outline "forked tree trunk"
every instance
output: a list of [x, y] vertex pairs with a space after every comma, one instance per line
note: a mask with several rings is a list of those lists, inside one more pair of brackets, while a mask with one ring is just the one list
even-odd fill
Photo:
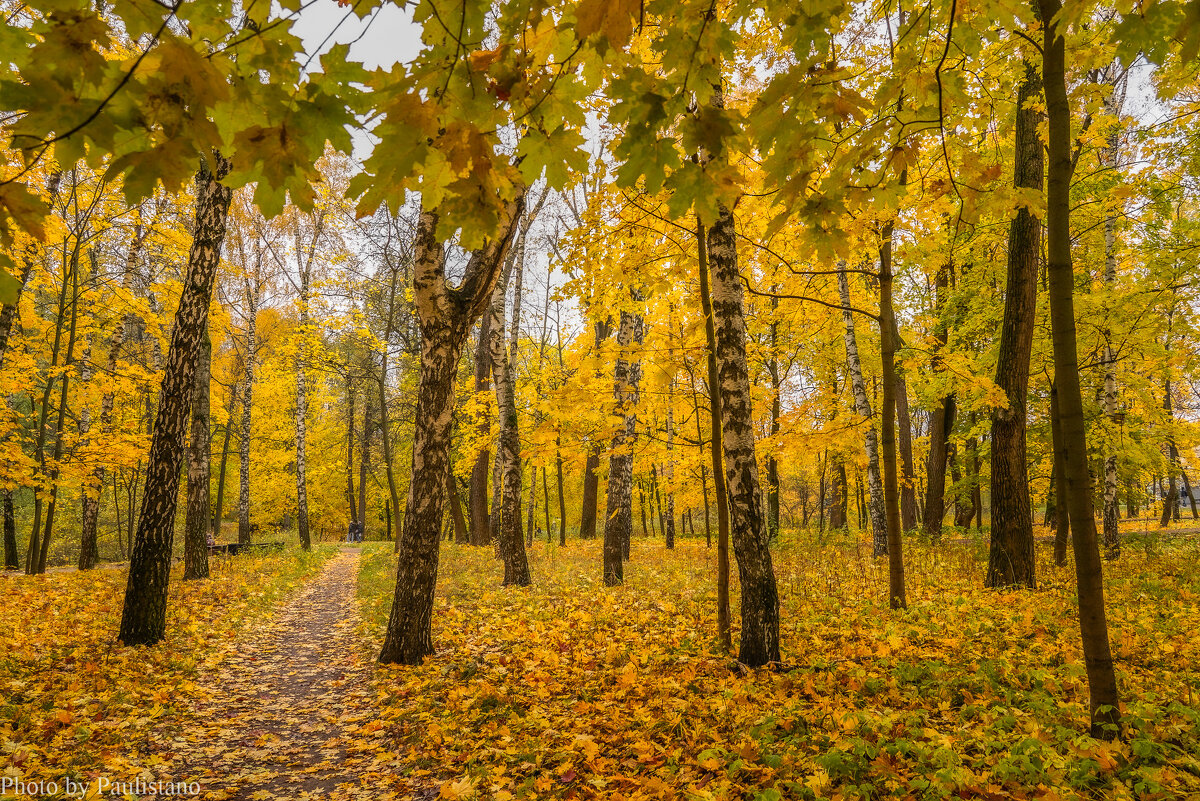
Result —
[[224, 235], [231, 190], [218, 182], [228, 171], [229, 162], [214, 153], [216, 164], [215, 174], [202, 166], [198, 177], [194, 237], [164, 373], [136, 533], [132, 548], [119, 638], [127, 645], [154, 644], [163, 638], [166, 619], [166, 607], [177, 496], [194, 386], [194, 374]]
[[193, 393], [187, 480], [187, 497], [185, 527], [185, 565], [183, 578], [187, 580], [207, 578], [209, 574], [207, 536], [209, 529], [209, 497], [211, 470], [210, 463], [210, 397], [211, 343], [206, 318], [196, 367]]
[[[410, 490], [398, 546], [398, 571], [395, 593], [379, 661], [386, 663], [418, 664], [433, 651], [431, 623], [451, 440], [454, 393], [459, 357], [469, 332], [490, 299], [524, 203], [524, 194], [505, 205], [499, 236], [471, 255], [461, 285], [456, 289], [446, 285], [444, 245], [436, 239], [437, 215], [423, 211], [415, 235], [414, 295], [421, 331], [421, 368], [414, 419], [423, 421], [414, 431]], [[527, 564], [524, 583], [529, 584]]]
[[873, 552], [876, 558], [887, 553], [888, 534], [883, 482], [881, 478], [879, 441], [873, 420], [873, 413], [862, 373], [853, 317], [850, 308], [850, 298], [848, 278], [844, 269], [839, 269], [837, 278], [842, 309], [846, 355], [856, 410], [864, 421], [864, 438], [867, 455], [867, 486], [869, 494], [869, 520], [872, 531]]
[[[621, 310], [617, 337], [618, 355], [615, 368], [614, 387], [615, 414], [622, 419], [611, 442], [609, 464], [603, 550], [603, 577], [605, 585], [612, 586], [623, 583], [623, 564], [632, 534], [632, 476], [633, 460], [632, 449], [636, 441], [637, 410], [641, 373], [640, 350], [644, 335], [644, 323], [640, 308], [635, 311]], [[633, 290], [633, 303], [640, 305], [642, 298], [640, 292]]]
[[[1037, 278], [1041, 246], [1041, 222], [1029, 207], [1021, 207], [1009, 227], [1005, 303], [996, 370], [996, 384], [1007, 398], [1007, 406], [993, 410], [991, 425], [991, 534], [985, 587], [1023, 586], [1036, 587], [1032, 512], [1028, 479], [1026, 433], [1029, 364], [1036, 321]], [[1015, 134], [1014, 185], [1018, 187], [1042, 192], [1043, 180], [1042, 144], [1037, 134], [1040, 112], [1029, 105], [1041, 97], [1041, 81], [1035, 66], [1028, 61], [1024, 62], [1025, 77], [1018, 90]]]
[[[762, 507], [755, 447], [746, 346], [743, 289], [737, 261], [735, 223], [731, 209], [720, 205], [717, 220], [708, 233], [708, 254], [711, 267], [712, 303], [721, 404], [721, 426], [730, 514], [730, 534], [738, 565], [741, 594], [741, 631], [739, 661], [754, 668], [780, 660], [779, 620], [779, 599]], [[723, 106], [719, 91], [714, 101]]]
[[1065, 458], [1065, 481], [1073, 533], [1082, 645], [1090, 692], [1091, 730], [1093, 737], [1111, 739], [1120, 735], [1119, 697], [1108, 635], [1101, 561], [1096, 538], [1086, 442], [1086, 432], [1080, 386], [1073, 298], [1074, 277], [1071, 255], [1070, 226], [1070, 185], [1073, 168], [1072, 153], [1071, 112], [1066, 85], [1065, 40], [1059, 30], [1065, 23], [1056, 17], [1061, 9], [1061, 0], [1038, 0], [1044, 25], [1043, 70], [1048, 119], [1047, 253], [1050, 312], [1056, 378]]

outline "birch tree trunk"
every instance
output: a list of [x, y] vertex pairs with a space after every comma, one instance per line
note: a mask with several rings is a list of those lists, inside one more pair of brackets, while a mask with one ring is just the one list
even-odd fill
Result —
[[152, 644], [162, 639], [165, 630], [166, 606], [177, 494], [194, 385], [194, 376], [203, 328], [207, 318], [213, 283], [220, 256], [232, 191], [218, 182], [228, 172], [229, 162], [214, 153], [215, 173], [202, 166], [197, 179], [197, 195], [194, 234], [186, 277], [178, 307], [159, 400], [136, 535], [133, 543], [119, 636], [125, 645]]
[[[307, 419], [308, 409], [307, 390], [308, 330], [310, 325], [309, 306], [311, 261], [300, 270], [299, 302], [300, 306], [300, 328], [296, 358], [296, 397], [295, 430], [297, 505], [297, 529], [302, 548], [307, 551], [311, 550], [307, 489]], [[297, 233], [297, 246], [299, 246], [299, 234]]]
[[[779, 599], [769, 546], [769, 539], [762, 508], [755, 443], [746, 347], [743, 289], [737, 258], [734, 217], [731, 210], [721, 205], [716, 222], [708, 232], [707, 252], [711, 268], [712, 314], [714, 322], [721, 411], [721, 427], [730, 515], [730, 534], [738, 566], [741, 595], [741, 632], [738, 660], [752, 668], [780, 661], [779, 619]], [[713, 103], [724, 106], [719, 91]]]
[[916, 494], [915, 471], [912, 444], [912, 426], [909, 408], [906, 380], [902, 375], [898, 375], [896, 382], [896, 402], [898, 439], [901, 474], [900, 505], [902, 531], [914, 531], [919, 523], [919, 513]]
[[206, 318], [195, 370], [187, 480], [187, 499], [185, 525], [185, 565], [183, 578], [187, 580], [207, 578], [209, 573], [207, 539], [210, 512], [209, 497], [211, 472], [210, 459], [210, 398], [211, 342]]
[[[1036, 587], [1032, 512], [1026, 458], [1026, 429], [1030, 355], [1035, 327], [1038, 268], [1041, 249], [1041, 222], [1030, 208], [1021, 207], [1009, 226], [1005, 303], [996, 368], [996, 386], [1006, 394], [1007, 406], [993, 410], [991, 425], [991, 534], [985, 587], [1021, 586]], [[1036, 132], [1041, 113], [1029, 106], [1041, 96], [1041, 81], [1035, 66], [1026, 60], [1024, 80], [1018, 89], [1014, 165], [1014, 186], [1041, 192], [1043, 185], [1042, 144]]]
[[224, 516], [224, 495], [226, 471], [230, 447], [230, 441], [233, 428], [234, 414], [239, 395], [239, 388], [236, 382], [230, 387], [230, 397], [228, 403], [220, 466], [218, 471], [217, 496], [212, 521], [212, 536], [215, 542], [221, 534], [221, 526]]
[[[470, 524], [469, 543], [476, 546], [490, 545], [492, 540], [489, 516], [489, 476], [491, 460], [490, 448], [485, 444], [479, 452], [472, 470], [469, 494]], [[477, 395], [490, 389], [491, 356], [489, 347], [491, 315], [485, 312], [480, 323], [474, 361], [474, 389]], [[481, 410], [476, 419], [476, 436], [486, 442], [490, 432], [490, 425], [485, 412]]]
[[674, 482], [675, 475], [673, 402], [672, 391], [674, 386], [673, 381], [668, 386], [666, 425], [667, 451], [667, 462], [665, 470], [667, 505], [664, 535], [666, 548], [674, 549], [676, 536]]
[[[606, 585], [611, 586], [623, 583], [623, 567], [626, 545], [632, 538], [632, 486], [633, 448], [637, 438], [636, 425], [641, 373], [640, 350], [644, 335], [643, 317], [640, 308], [635, 311], [621, 310], [617, 336], [618, 354], [615, 368], [614, 387], [615, 414], [622, 419], [612, 440], [610, 451], [603, 547], [603, 577]], [[640, 305], [642, 298], [639, 291], [632, 290], [634, 303]]]
[[1109, 740], [1120, 735], [1119, 696], [1109, 642], [1102, 572], [1102, 565], [1096, 540], [1084, 418], [1079, 376], [1073, 294], [1074, 281], [1070, 236], [1070, 185], [1073, 168], [1072, 157], [1071, 111], [1066, 86], [1065, 40], [1059, 33], [1063, 21], [1055, 18], [1061, 9], [1061, 0], [1038, 0], [1044, 26], [1043, 71], [1048, 120], [1047, 267], [1054, 364], [1066, 467], [1063, 476], [1067, 489], [1069, 511], [1073, 533], [1082, 646], [1089, 685], [1092, 735]]
[[729, 587], [730, 568], [729, 563], [729, 499], [724, 468], [723, 424], [722, 397], [717, 356], [718, 343], [710, 283], [711, 277], [708, 255], [708, 238], [702, 223], [698, 218], [696, 231], [700, 298], [702, 311], [705, 318], [706, 340], [707, 384], [710, 407], [710, 450], [716, 500], [718, 525], [717, 566], [717, 616], [718, 638], [722, 648], [727, 651], [732, 650]]
[[857, 345], [854, 320], [851, 312], [848, 278], [844, 269], [839, 269], [837, 278], [842, 308], [847, 363], [856, 410], [865, 422], [864, 440], [868, 459], [867, 470], [867, 484], [869, 495], [869, 522], [871, 527], [874, 556], [879, 557], [887, 553], [887, 524], [880, 468], [880, 455], [878, 437], [873, 421], [873, 413], [865, 387]]
[[[1115, 449], [1110, 449], [1104, 460], [1103, 544], [1108, 558], [1118, 558], [1120, 551], [1119, 520], [1119, 497], [1118, 458]], [[1116, 377], [1116, 355], [1113, 349], [1111, 331], [1106, 326], [1103, 332], [1105, 341], [1104, 362], [1105, 367], [1103, 409], [1111, 424], [1116, 427], [1120, 403]], [[1116, 235], [1117, 213], [1111, 210], [1104, 222], [1105, 283], [1111, 291], [1116, 281]], [[1118, 66], [1114, 61], [1105, 69], [1107, 81], [1112, 85], [1112, 91], [1105, 101], [1106, 111], [1115, 116], [1119, 115], [1125, 90], [1117, 78]], [[1109, 133], [1102, 158], [1112, 170], [1118, 169], [1119, 141], [1116, 129]]]
[[246, 348], [244, 363], [241, 428], [239, 447], [240, 467], [239, 471], [238, 528], [238, 541], [243, 545], [251, 542], [250, 499], [250, 453], [253, 388], [255, 377], [256, 328], [257, 306], [257, 288], [251, 289], [248, 277], [244, 281], [247, 312]]
[[493, 293], [490, 308], [489, 343], [500, 427], [496, 450], [496, 470], [500, 488], [496, 532], [499, 554], [505, 568], [503, 585], [526, 586], [530, 583], [521, 516], [522, 494], [522, 471], [514, 380], [509, 351], [506, 345], [505, 298], [508, 282], [514, 272], [522, 269], [519, 259], [522, 249], [519, 236], [505, 264], [502, 276]]
[[472, 325], [483, 312], [495, 286], [524, 204], [524, 194], [506, 204], [499, 235], [471, 256], [459, 288], [448, 287], [445, 276], [445, 250], [435, 235], [437, 216], [427, 211], [421, 214], [415, 235], [414, 296], [421, 332], [421, 363], [415, 418], [422, 422], [414, 430], [411, 480], [403, 524], [398, 541], [398, 570], [394, 598], [379, 661], [386, 663], [419, 664], [433, 652], [431, 623], [451, 440], [452, 417], [458, 360]]

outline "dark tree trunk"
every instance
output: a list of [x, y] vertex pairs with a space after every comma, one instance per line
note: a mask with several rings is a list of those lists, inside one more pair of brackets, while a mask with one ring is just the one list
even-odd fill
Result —
[[354, 480], [354, 452], [355, 430], [355, 394], [351, 376], [347, 372], [346, 383], [348, 410], [347, 415], [347, 453], [346, 466], [348, 499], [351, 524], [357, 524], [360, 519], [357, 503]]
[[362, 427], [360, 442], [359, 482], [358, 489], [359, 496], [358, 505], [358, 515], [360, 527], [360, 533], [365, 537], [367, 518], [367, 480], [370, 470], [370, 441], [371, 431], [374, 424], [373, 415], [373, 404], [370, 392], [365, 393]]
[[247, 304], [247, 321], [246, 348], [243, 381], [243, 398], [239, 447], [238, 541], [242, 544], [250, 544], [252, 534], [250, 504], [250, 448], [252, 437], [253, 390], [255, 379], [255, 364], [257, 345], [257, 319], [258, 292], [257, 287], [251, 290], [249, 278], [245, 278], [245, 296]]
[[1065, 567], [1067, 559], [1067, 549], [1070, 542], [1071, 525], [1067, 502], [1066, 483], [1062, 478], [1065, 472], [1065, 456], [1059, 411], [1057, 386], [1051, 381], [1050, 392], [1050, 410], [1053, 454], [1055, 521], [1054, 557], [1056, 565]]
[[[469, 493], [470, 525], [470, 544], [477, 546], [491, 545], [492, 540], [488, 504], [490, 488], [489, 481], [491, 458], [490, 449], [485, 445], [477, 456], [472, 470]], [[489, 348], [491, 316], [485, 313], [480, 323], [474, 359], [474, 390], [477, 394], [489, 392], [490, 387], [491, 356]], [[476, 436], [486, 443], [490, 433], [490, 423], [485, 412], [481, 410], [476, 419]]]
[[[945, 480], [948, 444], [954, 417], [954, 396], [952, 393], [939, 400], [930, 414], [930, 439], [926, 475], [926, 494], [923, 519], [926, 537], [936, 542], [940, 540], [945, 512]], [[940, 352], [948, 343], [947, 322], [941, 318], [948, 288], [948, 265], [938, 270], [935, 282], [935, 312], [938, 316], [934, 334], [935, 349], [931, 361], [931, 372], [942, 373], [943, 367]]]
[[210, 462], [210, 397], [211, 344], [206, 319], [195, 371], [188, 463], [185, 532], [185, 565], [183, 578], [187, 580], [207, 578], [209, 573], [207, 540], [210, 510], [209, 495], [211, 471]]
[[[597, 471], [600, 465], [601, 443], [592, 438], [587, 445], [587, 453], [584, 471], [580, 539], [594, 539], [596, 534], [599, 482]], [[593, 322], [594, 346], [597, 353], [610, 332], [611, 324], [609, 320]]]
[[212, 534], [214, 541], [219, 538], [221, 526], [224, 516], [224, 495], [226, 470], [230, 447], [233, 417], [233, 412], [236, 407], [238, 399], [238, 386], [236, 382], [230, 389], [230, 398], [228, 406], [227, 421], [224, 434], [221, 460], [218, 473], [217, 494], [212, 523]]
[[559, 512], [559, 523], [560, 545], [565, 547], [566, 543], [566, 517], [563, 464], [561, 445], [561, 438], [556, 436], [556, 458], [557, 488]]
[[1071, 257], [1070, 224], [1070, 185], [1073, 168], [1072, 155], [1071, 111], [1066, 86], [1065, 41], [1058, 31], [1064, 22], [1055, 18], [1061, 9], [1060, 0], [1038, 0], [1044, 25], [1043, 72], [1048, 119], [1047, 266], [1054, 361], [1065, 461], [1064, 480], [1073, 533], [1082, 646], [1089, 684], [1092, 735], [1109, 740], [1120, 735], [1119, 696], [1108, 636], [1101, 560], [1097, 543], [1086, 444], [1086, 432], [1080, 386], [1073, 298], [1074, 276]]
[[[902, 609], [907, 607], [902, 552], [902, 535], [896, 447], [896, 390], [895, 353], [898, 336], [892, 302], [893, 286], [892, 254], [893, 222], [889, 220], [881, 232], [880, 259], [880, 335], [882, 370], [881, 453], [883, 464], [884, 507], [886, 522], [886, 548], [889, 565], [889, 604], [892, 609]], [[901, 185], [906, 184], [906, 173], [902, 172], [899, 180]]]
[[431, 623], [451, 440], [452, 420], [458, 360], [470, 329], [488, 304], [525, 201], [523, 193], [505, 207], [499, 236], [471, 255], [461, 284], [456, 290], [446, 283], [444, 245], [436, 239], [437, 216], [426, 211], [420, 215], [415, 238], [414, 294], [421, 330], [421, 368], [414, 419], [424, 422], [415, 428], [409, 496], [398, 545], [398, 575], [380, 662], [419, 665], [433, 650]]
[[166, 620], [166, 607], [178, 487], [184, 455], [197, 362], [224, 235], [231, 190], [218, 182], [228, 170], [228, 161], [214, 154], [216, 166], [215, 174], [203, 166], [198, 174], [194, 237], [164, 374], [135, 538], [133, 542], [119, 638], [127, 645], [154, 644], [163, 638]]
[[[637, 410], [641, 374], [640, 349], [643, 339], [643, 318], [640, 308], [633, 311], [621, 310], [617, 339], [619, 351], [615, 369], [614, 386], [615, 414], [622, 420], [612, 440], [608, 474], [603, 553], [603, 578], [606, 585], [611, 586], [623, 583], [623, 562], [627, 557], [632, 531], [632, 474], [633, 460], [632, 449], [637, 438]], [[634, 304], [641, 304], [641, 294], [635, 290], [631, 292]]]
[[719, 642], [724, 650], [732, 651], [729, 587], [730, 568], [729, 563], [729, 499], [723, 465], [724, 461], [722, 395], [718, 388], [720, 384], [717, 355], [718, 347], [710, 281], [711, 275], [709, 265], [707, 236], [702, 223], [697, 220], [697, 241], [700, 301], [706, 329], [707, 386], [710, 409], [710, 450], [713, 474], [718, 526], [717, 563], [717, 617]]
[[[985, 582], [986, 587], [1024, 586], [1033, 589], [1036, 585], [1032, 512], [1026, 460], [1026, 401], [1028, 393], [1029, 365], [1035, 327], [1038, 268], [1041, 246], [1041, 222], [1028, 207], [1021, 207], [1009, 228], [1005, 303], [996, 370], [996, 385], [1007, 397], [1007, 406], [993, 411], [991, 426], [991, 532], [988, 567]], [[1029, 105], [1041, 96], [1041, 81], [1035, 66], [1026, 60], [1024, 78], [1017, 95], [1014, 180], [1015, 187], [1042, 191], [1043, 183], [1042, 145], [1036, 132], [1040, 113]]]
[[[1160, 519], [1160, 528], [1167, 528], [1173, 519], [1178, 519], [1179, 496], [1176, 475], [1179, 471], [1179, 453], [1173, 436], [1169, 435], [1167, 441], [1168, 470], [1167, 487], [1167, 492], [1163, 500], [1163, 508]], [[1167, 378], [1164, 389], [1164, 402], [1163, 406], [1169, 426], [1173, 424], [1172, 382]], [[1111, 559], [1119, 553], [1119, 538], [1113, 544], [1105, 543]]]
[[909, 407], [906, 382], [903, 376], [897, 376], [896, 385], [896, 407], [901, 476], [900, 500], [901, 522], [903, 531], [912, 531], [917, 528], [919, 521], [912, 442], [912, 428]]
[[450, 510], [454, 531], [454, 541], [459, 544], [466, 544], [469, 540], [467, 524], [452, 469], [447, 471], [447, 491], [450, 503]]
[[15, 511], [12, 490], [3, 490], [3, 528], [5, 563], [5, 569], [17, 570], [20, 566], [15, 527]]
[[[756, 667], [780, 660], [779, 621], [779, 599], [760, 496], [747, 361], [743, 290], [737, 259], [734, 216], [729, 209], [721, 206], [717, 221], [708, 233], [708, 255], [711, 263], [712, 313], [715, 331], [719, 394], [721, 398], [721, 427], [730, 514], [730, 536], [737, 559], [741, 589], [741, 629], [739, 662]], [[719, 91], [713, 101], [722, 106]]]

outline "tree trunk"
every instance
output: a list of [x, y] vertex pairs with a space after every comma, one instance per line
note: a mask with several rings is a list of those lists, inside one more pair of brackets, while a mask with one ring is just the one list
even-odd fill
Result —
[[228, 162], [215, 154], [216, 175], [203, 166], [199, 172], [193, 242], [164, 374], [135, 538], [133, 542], [119, 638], [127, 645], [154, 644], [163, 638], [166, 620], [166, 605], [178, 487], [194, 387], [194, 374], [224, 235], [231, 190], [218, 182], [228, 170]]
[[[754, 668], [780, 660], [779, 621], [779, 600], [765, 523], [761, 508], [746, 348], [743, 290], [737, 259], [734, 216], [728, 208], [720, 206], [716, 223], [708, 232], [708, 253], [711, 265], [712, 303], [721, 412], [721, 426], [730, 514], [730, 535], [737, 560], [741, 590], [741, 631], [739, 661]], [[714, 104], [724, 106], [719, 91], [714, 97]]]
[[[923, 519], [926, 536], [934, 542], [940, 541], [945, 511], [945, 480], [948, 446], [954, 420], [955, 408], [954, 394], [950, 393], [940, 399], [930, 414], [930, 441], [926, 468], [926, 494]], [[934, 332], [934, 352], [931, 358], [931, 372], [936, 375], [944, 370], [940, 353], [948, 341], [947, 323], [942, 316], [949, 284], [949, 265], [943, 265], [936, 274], [934, 302], [937, 319]]]
[[[610, 450], [603, 552], [603, 578], [606, 585], [611, 586], [623, 583], [623, 563], [632, 533], [632, 486], [633, 448], [637, 438], [636, 425], [641, 373], [640, 350], [644, 335], [642, 314], [640, 308], [633, 312], [621, 310], [617, 336], [618, 356], [615, 369], [614, 386], [615, 414], [622, 420], [613, 438]], [[640, 306], [642, 299], [640, 292], [634, 289], [631, 293], [634, 303]]]
[[1119, 736], [1120, 724], [1119, 697], [1109, 644], [1100, 553], [1096, 540], [1087, 451], [1085, 422], [1080, 388], [1073, 297], [1074, 276], [1071, 258], [1070, 223], [1070, 184], [1073, 167], [1072, 156], [1071, 112], [1066, 87], [1065, 41], [1058, 31], [1064, 21], [1055, 19], [1061, 9], [1060, 0], [1038, 0], [1044, 25], [1043, 70], [1048, 119], [1047, 266], [1054, 363], [1065, 457], [1064, 481], [1072, 524], [1083, 652], [1089, 682], [1092, 735], [1107, 740]]
[[717, 614], [718, 636], [721, 647], [726, 651], [732, 651], [729, 585], [730, 572], [729, 557], [729, 500], [723, 466], [724, 456], [722, 421], [723, 417], [717, 354], [716, 326], [711, 294], [707, 235], [702, 223], [697, 219], [697, 244], [700, 300], [706, 328], [707, 385], [710, 409], [710, 450], [714, 482], [714, 492], [717, 509], [718, 534], [717, 547]]
[[239, 460], [238, 541], [243, 545], [251, 542], [250, 497], [250, 449], [251, 437], [253, 386], [255, 378], [257, 291], [251, 291], [248, 278], [246, 280], [247, 324], [244, 366], [241, 429], [239, 445]]
[[[492, 541], [488, 505], [491, 453], [486, 443], [490, 435], [490, 423], [485, 412], [481, 410], [478, 414], [475, 423], [477, 437], [485, 443], [477, 455], [472, 471], [469, 492], [470, 524], [470, 544], [477, 546], [489, 545]], [[474, 359], [474, 390], [477, 396], [490, 390], [491, 354], [489, 347], [491, 314], [484, 314], [480, 324]]]
[[919, 523], [919, 511], [917, 502], [914, 460], [912, 446], [912, 427], [909, 408], [906, 379], [902, 376], [897, 376], [896, 385], [896, 402], [898, 437], [901, 474], [900, 505], [902, 530], [911, 531], [916, 529]]
[[[447, 473], [449, 469], [454, 392], [459, 357], [473, 323], [482, 314], [492, 293], [524, 203], [523, 193], [505, 206], [500, 235], [470, 257], [462, 282], [457, 290], [446, 284], [444, 245], [435, 238], [436, 214], [422, 212], [415, 235], [414, 296], [421, 329], [421, 367], [414, 418], [424, 423], [414, 429], [411, 481], [398, 550], [398, 571], [394, 598], [380, 660], [385, 663], [418, 664], [433, 651], [431, 624]], [[529, 584], [527, 564], [524, 583]]]
[[209, 573], [207, 539], [210, 512], [209, 497], [211, 472], [210, 459], [210, 396], [211, 342], [206, 318], [196, 365], [192, 403], [190, 441], [188, 460], [185, 530], [185, 565], [183, 578], [187, 580], [207, 578]]
[[673, 401], [670, 385], [668, 389], [666, 425], [667, 447], [667, 464], [665, 470], [667, 502], [665, 537], [665, 546], [669, 549], [674, 549], [676, 536], [675, 523], [675, 510], [674, 483], [675, 475], [674, 452], [674, 428]]
[[879, 441], [873, 422], [873, 414], [863, 378], [856, 338], [854, 322], [850, 307], [850, 297], [848, 279], [844, 269], [839, 269], [837, 278], [842, 309], [847, 364], [857, 412], [863, 418], [865, 426], [864, 433], [865, 447], [868, 459], [867, 470], [867, 482], [869, 493], [869, 519], [871, 527], [874, 557], [878, 557], [887, 553], [888, 535], [883, 482], [881, 478]]
[[490, 309], [489, 343], [500, 427], [496, 450], [496, 466], [500, 482], [500, 493], [496, 531], [500, 555], [505, 567], [503, 585], [526, 586], [531, 583], [528, 567], [521, 517], [523, 471], [520, 456], [520, 444], [515, 394], [515, 376], [509, 350], [506, 346], [505, 301], [507, 287], [514, 270], [521, 270], [519, 245], [513, 248], [492, 294]]
[[389, 308], [383, 343], [383, 348], [380, 358], [380, 368], [378, 386], [378, 398], [380, 414], [380, 436], [388, 487], [389, 509], [385, 510], [388, 530], [387, 535], [388, 540], [392, 540], [392, 514], [398, 514], [400, 508], [398, 490], [395, 479], [392, 443], [390, 433], [390, 420], [387, 399], [387, 382], [389, 358], [389, 345], [394, 328], [396, 291], [399, 278], [399, 267], [393, 265], [389, 293]]
[[296, 400], [295, 423], [297, 508], [297, 529], [302, 548], [306, 551], [311, 550], [307, 488], [307, 418], [308, 410], [306, 369], [307, 365], [307, 338], [309, 330], [309, 307], [310, 277], [308, 268], [301, 268], [300, 273], [300, 330], [297, 342], [296, 366]]
[[1054, 558], [1057, 566], [1066, 566], [1067, 550], [1070, 541], [1071, 525], [1067, 502], [1066, 483], [1063, 477], [1066, 469], [1065, 456], [1059, 411], [1057, 386], [1051, 381], [1050, 392], [1050, 409], [1052, 440], [1055, 483], [1055, 527]]
[[467, 525], [452, 467], [447, 471], [446, 489], [450, 503], [450, 510], [454, 531], [454, 541], [458, 544], [466, 544], [469, 540]]
[[[991, 535], [985, 587], [1013, 586], [1036, 587], [1032, 513], [1028, 480], [1026, 430], [1029, 365], [1036, 320], [1037, 279], [1041, 244], [1041, 222], [1029, 207], [1021, 207], [1009, 225], [1005, 302], [996, 370], [996, 386], [1006, 394], [1007, 406], [993, 410], [991, 425]], [[1043, 152], [1037, 132], [1040, 112], [1029, 105], [1041, 99], [1041, 80], [1034, 63], [1024, 61], [1024, 77], [1017, 94], [1014, 163], [1014, 186], [1043, 192]]]
[[[898, 336], [893, 307], [892, 241], [895, 223], [889, 220], [881, 231], [879, 284], [880, 288], [880, 325], [882, 404], [881, 452], [883, 463], [883, 478], [885, 525], [885, 547], [889, 560], [889, 604], [892, 609], [904, 609], [907, 605], [905, 591], [902, 552], [902, 536], [896, 446], [896, 390], [895, 353]], [[906, 184], [906, 172], [902, 172], [899, 179], [901, 185]]]
[[369, 392], [365, 392], [362, 428], [360, 442], [359, 483], [358, 489], [359, 497], [358, 503], [359, 529], [359, 534], [365, 538], [367, 518], [367, 479], [370, 472], [370, 442], [371, 430], [374, 423], [373, 416], [373, 402]]
[[[596, 535], [596, 527], [598, 503], [599, 477], [597, 473], [600, 463], [601, 443], [594, 437], [587, 443], [587, 454], [585, 463], [580, 534], [580, 539], [594, 539]], [[605, 339], [609, 336], [611, 325], [609, 320], [593, 322], [594, 342], [595, 351], [599, 351]]]
[[563, 463], [561, 448], [561, 438], [556, 436], [556, 460], [557, 488], [559, 512], [559, 523], [560, 543], [561, 547], [566, 545], [566, 515], [564, 486]]
[[[1167, 492], [1163, 502], [1163, 508], [1160, 520], [1160, 528], [1168, 528], [1172, 519], [1178, 519], [1179, 496], [1176, 475], [1179, 471], [1179, 453], [1173, 435], [1168, 435], [1167, 444], [1168, 467]], [[1174, 424], [1171, 382], [1169, 378], [1165, 381], [1164, 394], [1164, 403], [1163, 407], [1166, 413], [1168, 429]], [[1116, 545], [1116, 553], [1119, 553], [1119, 539]], [[1110, 559], [1114, 554], [1110, 545]]]
[[236, 382], [230, 389], [230, 397], [228, 405], [221, 460], [218, 475], [216, 504], [213, 512], [212, 527], [212, 535], [215, 542], [221, 533], [221, 526], [224, 516], [224, 495], [226, 470], [230, 448], [230, 442], [233, 425], [233, 413], [238, 401], [238, 386]]
[[6, 489], [3, 493], [3, 528], [5, 563], [5, 568], [11, 570], [20, 569], [19, 556], [15, 530], [15, 512], [12, 490]]

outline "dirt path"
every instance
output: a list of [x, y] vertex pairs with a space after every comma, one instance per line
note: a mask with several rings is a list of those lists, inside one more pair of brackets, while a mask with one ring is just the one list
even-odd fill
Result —
[[267, 624], [244, 634], [234, 654], [211, 679], [212, 692], [176, 740], [174, 773], [178, 780], [199, 781], [204, 799], [374, 799], [430, 797], [422, 789], [410, 788], [397, 773], [404, 767], [396, 754], [385, 748], [380, 725], [374, 716], [371, 656], [359, 636], [355, 593], [359, 562], [358, 550], [346, 548]]

